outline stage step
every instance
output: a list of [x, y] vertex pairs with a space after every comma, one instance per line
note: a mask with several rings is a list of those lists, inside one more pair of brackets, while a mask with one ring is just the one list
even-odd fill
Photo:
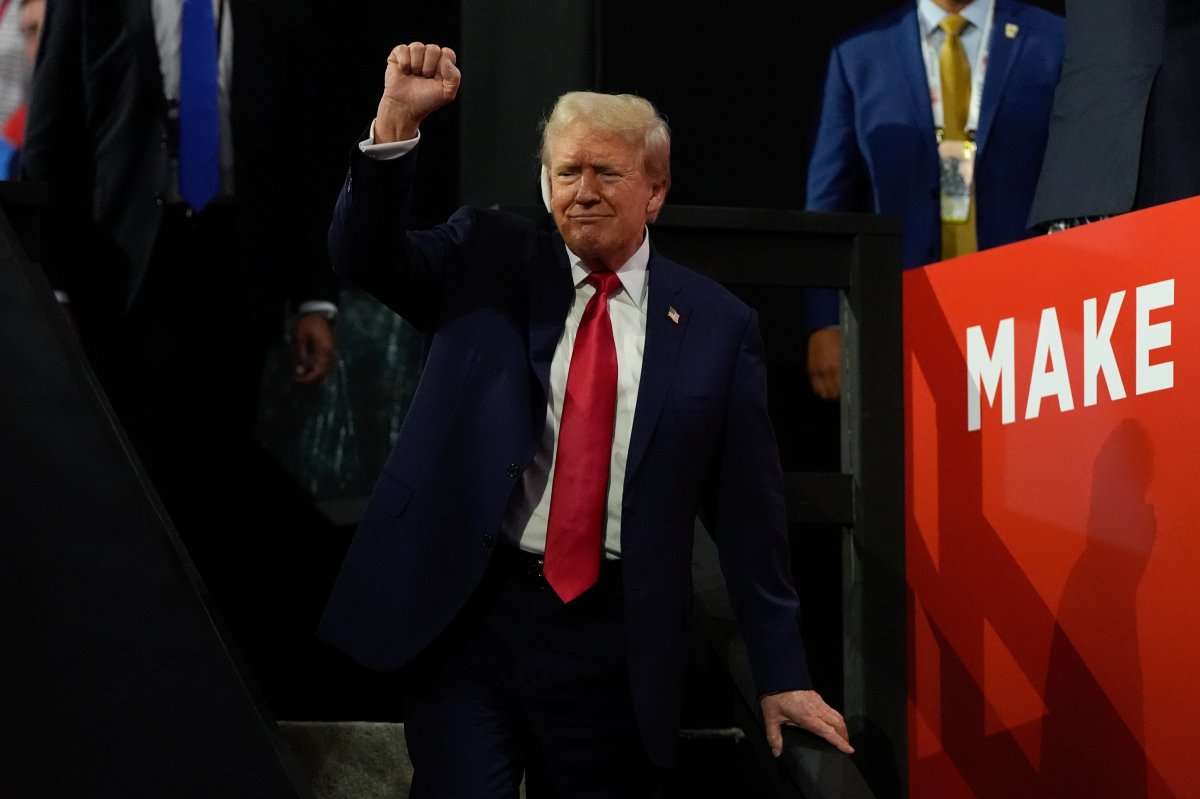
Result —
[[[413, 770], [407, 754], [403, 723], [363, 721], [278, 721], [278, 728], [293, 754], [300, 774], [311, 789], [313, 799], [407, 799]], [[664, 792], [665, 799], [695, 799], [744, 795], [736, 786], [747, 784], [740, 776], [736, 755], [746, 735], [740, 727], [681, 730], [681, 768]], [[523, 784], [519, 797], [526, 797]]]
[[301, 773], [307, 780], [315, 799], [404, 799], [408, 797], [412, 770], [405, 745], [403, 724], [384, 722], [278, 721], [278, 728], [294, 754]]
[[[403, 723], [355, 721], [278, 721], [280, 732], [295, 756], [301, 775], [306, 779], [315, 799], [408, 799], [412, 768], [407, 754]], [[526, 795], [522, 784], [520, 796]]]

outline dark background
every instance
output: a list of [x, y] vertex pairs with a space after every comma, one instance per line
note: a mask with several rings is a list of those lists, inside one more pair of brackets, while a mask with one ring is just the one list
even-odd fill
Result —
[[[681, 204], [802, 209], [808, 157], [817, 119], [825, 67], [831, 45], [845, 33], [885, 12], [908, 3], [895, 0], [862, 0], [858, 3], [748, 0], [727, 4], [714, 14], [693, 3], [634, 0], [571, 0], [573, 24], [585, 17], [591, 53], [556, 51], [554, 21], [562, 9], [528, 0], [506, 3], [505, 25], [475, 31], [462, 26], [481, 15], [481, 2], [413, 4], [359, 0], [341, 6], [338, 16], [319, 15], [322, 37], [318, 49], [324, 68], [326, 108], [315, 110], [316, 121], [325, 120], [334, 186], [339, 182], [346, 151], [373, 117], [387, 55], [393, 45], [417, 39], [455, 47], [464, 76], [461, 104], [478, 103], [482, 92], [502, 93], [505, 105], [518, 108], [531, 102], [546, 110], [556, 94], [546, 94], [546, 73], [562, 72], [566, 59], [587, 59], [591, 78], [561, 88], [636, 92], [652, 100], [668, 118], [673, 130], [673, 184], [668, 202]], [[478, 132], [460, 130], [458, 111], [453, 105], [428, 120], [421, 154], [426, 172], [419, 212], [430, 225], [445, 218], [461, 202], [535, 202], [536, 115], [494, 120], [497, 125], [524, 126], [531, 146], [516, 152], [488, 151], [486, 158], [529, 163], [529, 185], [501, 186], [489, 198], [472, 189], [472, 175], [459, 175], [459, 160], [476, 154], [470, 146]], [[1063, 0], [1029, 0], [1035, 5], [1063, 14]], [[523, 41], [522, 31], [532, 31], [537, 36]]]

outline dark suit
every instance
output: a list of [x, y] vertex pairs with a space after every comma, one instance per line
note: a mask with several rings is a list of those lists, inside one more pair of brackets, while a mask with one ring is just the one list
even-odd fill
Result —
[[[808, 210], [869, 212], [897, 216], [902, 224], [902, 267], [908, 269], [941, 259], [939, 161], [916, 4], [910, 3], [844, 38], [832, 51], [827, 72], [822, 110], [809, 168], [806, 205]], [[1064, 44], [1063, 18], [1014, 0], [996, 0], [989, 57], [975, 139], [978, 149], [974, 183], [978, 248], [985, 249], [1031, 236], [1025, 224], [1041, 164], [1051, 104], [1059, 74]], [[810, 292], [809, 329], [837, 324], [836, 293]]]
[[56, 0], [48, 4], [31, 97], [22, 165], [23, 177], [50, 186], [43, 259], [54, 288], [67, 293], [83, 346], [123, 426], [205, 577], [217, 578], [207, 567], [228, 566], [235, 556], [210, 543], [225, 535], [238, 540], [234, 515], [245, 482], [236, 470], [246, 465], [253, 436], [262, 363], [268, 342], [280, 339], [288, 303], [334, 298], [336, 286], [323, 241], [335, 193], [327, 190], [322, 208], [315, 171], [306, 165], [305, 125], [295, 124], [299, 111], [313, 107], [305, 74], [302, 31], [291, 28], [301, 10], [260, 0], [227, 0], [233, 28], [231, 107], [233, 183], [215, 203], [193, 218], [172, 198], [172, 145], [150, 0]]
[[[335, 214], [329, 240], [336, 270], [415, 324], [428, 338], [428, 359], [410, 409], [352, 543], [321, 624], [320, 636], [371, 668], [391, 671], [407, 664], [442, 634], [479, 585], [498, 548], [503, 520], [543, 436], [550, 365], [574, 291], [562, 237], [528, 220], [494, 210], [462, 209], [433, 231], [401, 231], [408, 216], [414, 155], [382, 163], [356, 154]], [[626, 469], [621, 527], [624, 637], [630, 689], [644, 749], [659, 764], [674, 759], [686, 657], [684, 627], [690, 611], [691, 552], [696, 511], [706, 505], [760, 692], [810, 687], [799, 629], [798, 602], [790, 580], [779, 457], [767, 412], [764, 354], [754, 312], [717, 284], [651, 251], [648, 269], [647, 325], [643, 363]]]
[[[163, 92], [150, 0], [56, 0], [48, 6], [31, 99], [23, 159], [24, 177], [51, 185], [46, 262], [56, 288], [69, 292], [73, 307], [82, 317], [122, 315], [135, 300], [152, 254], [168, 193], [171, 167]], [[304, 138], [313, 125], [296, 124], [301, 112], [318, 110], [303, 55], [311, 44], [302, 6], [258, 0], [227, 0], [234, 30], [231, 111], [239, 266], [223, 265], [230, 292], [256, 294], [260, 328], [276, 330], [288, 296], [295, 302], [334, 298], [335, 287], [323, 241], [330, 209], [303, 200], [314, 195], [310, 142]]]
[[1067, 41], [1063, 76], [1055, 96], [1045, 161], [1028, 222], [1034, 228], [1058, 220], [1112, 215], [1200, 194], [1200, 100], [1195, 89], [1200, 76], [1200, 5], [1193, 0], [1067, 0]]

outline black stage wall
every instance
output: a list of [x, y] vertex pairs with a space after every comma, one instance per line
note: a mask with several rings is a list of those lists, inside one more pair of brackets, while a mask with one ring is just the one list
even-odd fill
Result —
[[[4, 681], [1, 795], [64, 797], [241, 797], [259, 799], [309, 796], [253, 682], [233, 647], [171, 525], [116, 422], [40, 270], [28, 260], [7, 215], [0, 213], [0, 606], [5, 610], [0, 660]], [[0, 183], [0, 205], [28, 231], [42, 196], [35, 185]]]

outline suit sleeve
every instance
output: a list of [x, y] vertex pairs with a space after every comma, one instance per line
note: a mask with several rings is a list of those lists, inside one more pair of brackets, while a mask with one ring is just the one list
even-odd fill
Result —
[[756, 689], [761, 694], [790, 689], [812, 688], [800, 627], [800, 607], [792, 579], [782, 472], [775, 435], [768, 415], [766, 370], [763, 346], [756, 315], [750, 312], [741, 340], [730, 395], [715, 494], [709, 516], [733, 610], [748, 649]]
[[[858, 144], [853, 93], [846, 76], [841, 50], [836, 48], [832, 52], [827, 70], [822, 107], [815, 141], [809, 164], [806, 197], [806, 209], [816, 211], [868, 212], [872, 209], [869, 174]], [[838, 324], [838, 292], [824, 288], [810, 288], [805, 291], [804, 305], [805, 327], [808, 332]]]
[[1138, 187], [1139, 159], [1143, 143], [1146, 108], [1161, 61], [1166, 10], [1162, 0], [1074, 0], [1068, 3], [1064, 61], [1052, 101], [1047, 142], [1030, 211], [1025, 221], [1027, 229], [1038, 230], [1056, 220], [1121, 213], [1131, 210]]
[[477, 211], [468, 207], [459, 208], [447, 222], [427, 230], [409, 230], [413, 188], [419, 146], [404, 156], [382, 161], [365, 155], [355, 145], [351, 154], [351, 165], [336, 204], [328, 234], [328, 246], [334, 272], [347, 281], [362, 288], [423, 332], [436, 316], [449, 293], [459, 284], [479, 226]]

